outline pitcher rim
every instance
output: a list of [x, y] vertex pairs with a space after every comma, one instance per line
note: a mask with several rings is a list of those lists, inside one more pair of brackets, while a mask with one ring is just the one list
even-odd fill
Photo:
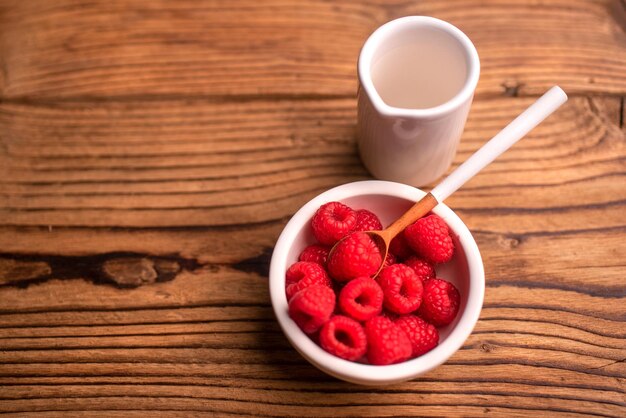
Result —
[[[430, 16], [405, 16], [386, 23], [378, 28], [369, 36], [361, 50], [358, 61], [358, 71], [359, 81], [373, 105], [379, 113], [391, 117], [420, 117], [425, 118], [443, 116], [457, 109], [467, 101], [472, 99], [479, 78], [480, 68], [480, 62], [477, 50], [467, 35], [450, 23]], [[404, 108], [387, 105], [374, 86], [371, 74], [371, 63], [374, 52], [380, 44], [395, 31], [403, 27], [415, 25], [424, 25], [434, 27], [442, 30], [454, 37], [463, 47], [468, 67], [468, 73], [462, 88], [449, 100], [439, 105], [430, 108], [416, 109]]]

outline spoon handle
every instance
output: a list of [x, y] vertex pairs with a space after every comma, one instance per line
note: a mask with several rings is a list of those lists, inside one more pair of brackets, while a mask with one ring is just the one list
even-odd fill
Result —
[[475, 175], [524, 136], [567, 101], [567, 95], [560, 87], [554, 86], [508, 125], [477, 151], [430, 192], [438, 202], [442, 202]]

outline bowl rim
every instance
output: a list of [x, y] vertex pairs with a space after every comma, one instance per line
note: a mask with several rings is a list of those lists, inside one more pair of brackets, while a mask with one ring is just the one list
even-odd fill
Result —
[[417, 201], [426, 193], [422, 190], [400, 183], [376, 180], [347, 183], [330, 189], [313, 198], [296, 212], [284, 228], [275, 246], [270, 263], [269, 286], [272, 308], [281, 328], [293, 347], [306, 359], [319, 369], [337, 378], [358, 384], [373, 385], [386, 384], [409, 380], [427, 372], [442, 364], [459, 349], [470, 335], [479, 317], [483, 302], [485, 286], [484, 269], [479, 249], [469, 229], [453, 211], [442, 202], [432, 211], [444, 219], [450, 228], [457, 234], [466, 256], [470, 281], [466, 307], [457, 324], [444, 341], [431, 351], [417, 358], [393, 365], [379, 366], [358, 363], [342, 359], [325, 351], [306, 335], [288, 315], [288, 305], [284, 288], [288, 254], [290, 246], [303, 225], [309, 222], [315, 212], [322, 204], [332, 201], [339, 201], [359, 195], [383, 195]]

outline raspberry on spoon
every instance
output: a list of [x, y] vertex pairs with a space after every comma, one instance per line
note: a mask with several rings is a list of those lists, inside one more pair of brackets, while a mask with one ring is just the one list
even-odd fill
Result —
[[404, 234], [407, 242], [412, 249], [428, 261], [435, 264], [448, 262], [452, 257], [454, 252], [454, 245], [447, 225], [443, 219], [438, 216], [433, 214], [417, 220], [405, 229]]
[[356, 211], [357, 217], [356, 223], [354, 231], [367, 231], [382, 230], [382, 224], [377, 215], [370, 211], [365, 209], [361, 209]]
[[331, 277], [340, 282], [344, 282], [354, 278], [363, 276], [368, 277], [374, 275], [379, 269], [382, 263], [382, 257], [379, 248], [372, 238], [367, 234], [363, 232], [355, 232], [346, 237], [334, 246], [329, 255], [327, 263], [327, 267]]

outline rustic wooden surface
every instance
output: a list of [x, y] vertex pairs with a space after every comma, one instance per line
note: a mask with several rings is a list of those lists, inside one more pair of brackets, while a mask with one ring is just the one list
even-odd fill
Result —
[[[482, 415], [495, 416], [626, 416], [626, 109], [626, 2], [615, 0], [306, 1], [41, 1], [1, 0], [0, 13], [0, 411], [18, 416], [87, 416], [91, 417], [259, 415], [278, 416]], [[456, 24], [474, 40], [482, 61], [481, 79], [455, 166], [551, 85], [560, 84], [572, 97], [566, 106], [448, 200], [475, 235], [484, 258], [487, 277], [486, 301], [478, 326], [462, 349], [441, 367], [412, 382], [374, 389], [339, 382], [314, 369], [289, 346], [272, 316], [267, 289], [267, 270], [273, 244], [290, 215], [317, 193], [341, 183], [369, 178], [355, 153], [355, 64], [359, 48], [369, 33], [387, 20], [412, 13], [436, 16]]]

